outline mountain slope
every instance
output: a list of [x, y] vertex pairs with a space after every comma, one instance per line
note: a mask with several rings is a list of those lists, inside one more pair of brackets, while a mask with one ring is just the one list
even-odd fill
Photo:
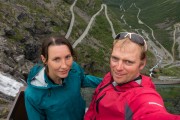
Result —
[[119, 0], [121, 1], [114, 0], [110, 1], [106, 0], [104, 0], [104, 4], [105, 2], [111, 10], [118, 16], [118, 19], [124, 27], [123, 27], [125, 30], [134, 31], [139, 33], [144, 36], [147, 41], [148, 41], [149, 49], [151, 52], [155, 54], [157, 61], [159, 61], [160, 62], [157, 67], [159, 66], [163, 68], [172, 66], [176, 65], [178, 68], [179, 64], [180, 56], [179, 50], [180, 52], [180, 36], [179, 38], [180, 30], [180, 24], [179, 26], [180, 20], [180, 8], [177, 6], [180, 6], [180, 2], [176, 0], [157, 0], [159, 1], [153, 0], [147, 0], [149, 1], [141, 0]]
[[[148, 53], [148, 64], [143, 72], [148, 75], [150, 74], [150, 69], [153, 68], [151, 72], [158, 68], [154, 68], [155, 65], [163, 59], [162, 67], [167, 67], [171, 66], [172, 68], [163, 69], [158, 72], [158, 74], [172, 75], [175, 76], [180, 77], [179, 68], [177, 63], [180, 58], [180, 47], [178, 42], [180, 38], [179, 23], [180, 19], [179, 15], [180, 11], [178, 7], [180, 3], [178, 0], [150, 0], [146, 1], [140, 0], [103, 0], [105, 1], [97, 0], [74, 0], [65, 0], [15, 0], [7, 1], [0, 1], [0, 45], [0, 71], [13, 76], [18, 81], [25, 80], [30, 69], [39, 59], [39, 49], [41, 41], [41, 38], [47, 35], [56, 33], [67, 37], [73, 45], [78, 39], [83, 38], [80, 43], [76, 44], [75, 50], [77, 53], [77, 61], [85, 70], [88, 73], [102, 77], [109, 69], [109, 58], [114, 35], [122, 31], [133, 31], [142, 34], [147, 40], [150, 45]], [[71, 24], [72, 17], [72, 13], [74, 13], [74, 23]], [[12, 99], [10, 96], [10, 100], [12, 103]], [[7, 115], [7, 111], [3, 115]], [[87, 29], [87, 34], [84, 33]], [[67, 35], [68, 30], [70, 34]], [[162, 53], [155, 53], [160, 51]]]

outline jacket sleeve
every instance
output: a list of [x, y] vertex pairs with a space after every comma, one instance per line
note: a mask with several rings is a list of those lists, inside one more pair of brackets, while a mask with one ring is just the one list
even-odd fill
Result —
[[129, 103], [129, 107], [132, 109], [133, 115], [133, 120], [178, 120], [178, 119], [180, 120], [180, 116], [175, 115], [168, 113], [164, 105], [164, 103], [162, 98], [159, 94], [158, 92], [153, 89], [143, 89], [142, 87], [141, 92], [137, 93], [135, 93], [133, 98], [129, 99], [132, 101]]
[[74, 65], [73, 66], [78, 72], [80, 75], [81, 83], [81, 87], [89, 87], [96, 88], [102, 80], [102, 78], [90, 75], [84, 73], [84, 71], [80, 65], [79, 65], [75, 62], [73, 62]]
[[42, 111], [39, 107], [38, 109], [38, 105], [34, 104], [37, 103], [30, 98], [32, 97], [28, 97], [27, 92], [26, 90], [25, 93], [25, 105], [28, 117], [28, 120], [45, 120], [45, 115], [43, 111], [43, 109]]
[[90, 75], [83, 75], [82, 81], [82, 85], [80, 86], [85, 87], [90, 87], [94, 88], [98, 86], [98, 85], [102, 80], [102, 78], [97, 77]]
[[152, 113], [143, 117], [143, 118], [137, 120], [180, 120], [180, 115], [175, 115], [165, 112], [167, 113], [163, 113], [160, 112], [156, 113]]

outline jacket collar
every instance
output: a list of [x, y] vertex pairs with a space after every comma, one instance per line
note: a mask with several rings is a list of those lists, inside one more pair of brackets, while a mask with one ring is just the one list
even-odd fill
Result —
[[111, 75], [110, 73], [112, 83], [112, 87], [113, 86], [115, 90], [120, 91], [125, 91], [133, 88], [142, 87], [152, 88], [155, 89], [155, 86], [152, 81], [150, 77], [143, 75], [138, 76], [138, 77], [133, 80], [131, 80], [131, 81], [126, 83], [120, 84], [115, 83], [112, 76]]

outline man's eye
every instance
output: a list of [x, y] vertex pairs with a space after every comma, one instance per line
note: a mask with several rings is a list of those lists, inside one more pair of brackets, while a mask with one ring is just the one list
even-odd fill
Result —
[[128, 65], [132, 65], [134, 62], [127, 60], [124, 62]]
[[112, 56], [111, 59], [111, 60], [115, 62], [119, 60], [118, 58]]

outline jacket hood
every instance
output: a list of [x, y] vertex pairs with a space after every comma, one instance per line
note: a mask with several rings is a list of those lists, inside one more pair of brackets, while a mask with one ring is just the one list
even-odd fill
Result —
[[29, 74], [27, 82], [28, 84], [29, 85], [33, 87], [35, 87], [43, 89], [48, 89], [53, 87], [62, 86], [64, 84], [65, 80], [64, 80], [62, 85], [54, 84], [49, 80], [45, 71], [45, 67], [43, 66], [37, 65], [35, 66], [31, 69], [31, 70], [30, 74]]
[[43, 67], [36, 75], [31, 81], [31, 83], [30, 81], [31, 85], [42, 87], [47, 87], [48, 85], [46, 81], [45, 80], [45, 67]]

